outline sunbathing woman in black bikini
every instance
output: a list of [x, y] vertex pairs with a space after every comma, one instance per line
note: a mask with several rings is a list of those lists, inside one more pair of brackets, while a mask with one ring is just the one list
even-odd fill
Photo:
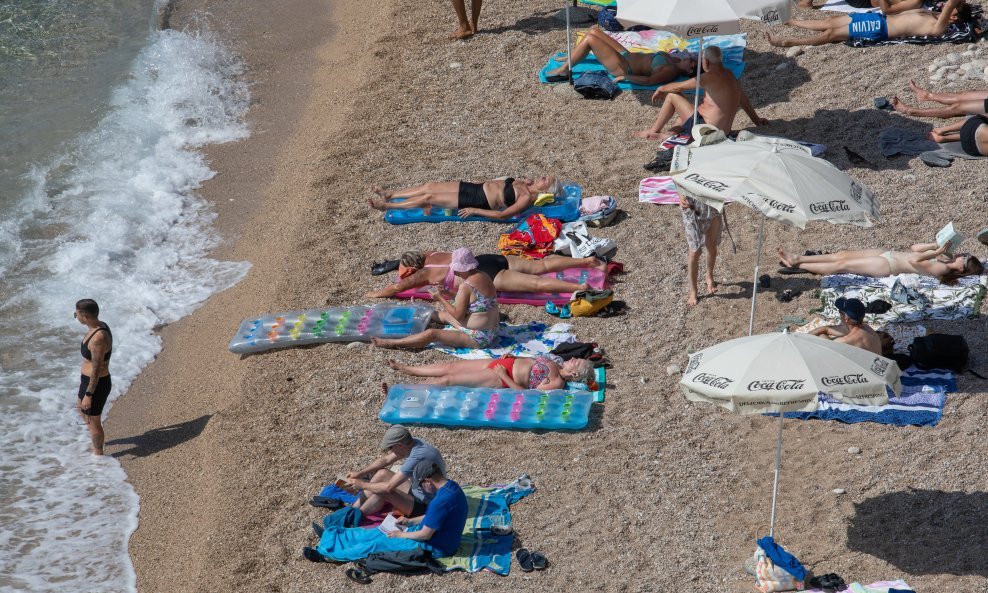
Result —
[[[564, 293], [587, 289], [588, 285], [541, 277], [540, 274], [560, 271], [571, 268], [589, 268], [605, 270], [607, 264], [595, 257], [577, 258], [553, 255], [541, 260], [530, 260], [522, 258], [495, 254], [476, 255], [479, 271], [485, 273], [494, 283], [495, 288], [499, 291], [527, 293]], [[368, 294], [368, 298], [388, 298], [404, 291], [424, 286], [445, 284], [451, 259], [450, 252], [428, 252], [410, 251], [402, 254], [398, 270], [399, 282]], [[452, 289], [448, 286], [443, 286], [447, 291]]]
[[[465, 182], [435, 182], [391, 192], [374, 185], [371, 189], [380, 197], [370, 199], [370, 205], [377, 210], [422, 208], [427, 211], [433, 207], [458, 210], [459, 217], [479, 216], [495, 219], [510, 218], [533, 206], [539, 194], [550, 193], [559, 198], [564, 193], [562, 184], [553, 176], [545, 176], [534, 180], [509, 178], [502, 180], [490, 180], [479, 183]], [[391, 201], [397, 198], [403, 198], [401, 202]]]

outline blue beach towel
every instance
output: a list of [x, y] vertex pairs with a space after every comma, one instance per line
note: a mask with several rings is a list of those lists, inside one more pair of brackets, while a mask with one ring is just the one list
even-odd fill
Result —
[[[703, 46], [716, 45], [722, 49], [724, 66], [738, 78], [742, 76], [746, 65], [744, 61], [744, 51], [746, 47], [746, 34], [729, 35], [705, 37], [703, 41]], [[574, 79], [584, 72], [595, 71], [606, 71], [606, 69], [592, 54], [584, 60], [574, 66], [573, 71]], [[566, 55], [561, 53], [552, 55], [548, 62], [537, 74], [541, 83], [548, 83], [546, 77], [547, 73], [560, 67], [566, 62]], [[618, 87], [624, 90], [652, 90], [657, 89], [659, 85], [639, 85], [623, 81], [618, 83]], [[689, 39], [687, 43], [687, 51], [696, 53], [699, 48], [699, 39]], [[677, 78], [674, 82], [685, 81], [693, 76], [683, 76]]]
[[569, 222], [577, 220], [580, 216], [579, 209], [582, 197], [582, 187], [576, 184], [565, 185], [565, 197], [557, 197], [555, 201], [545, 206], [528, 208], [521, 213], [515, 216], [498, 220], [477, 216], [472, 216], [465, 218], [459, 218], [456, 209], [445, 209], [433, 208], [429, 214], [425, 214], [424, 209], [418, 208], [403, 210], [388, 210], [385, 214], [385, 221], [394, 225], [424, 222], [482, 222], [513, 223], [521, 221], [533, 214], [543, 214], [547, 217]]
[[902, 375], [901, 380], [903, 387], [900, 395], [896, 396], [889, 392], [889, 404], [882, 406], [861, 406], [842, 402], [824, 393], [818, 394], [818, 410], [810, 412], [786, 412], [786, 418], [832, 420], [848, 423], [871, 422], [888, 425], [903, 426], [935, 426], [941, 420], [948, 393], [956, 390], [956, 379], [951, 371], [924, 371], [911, 366]]

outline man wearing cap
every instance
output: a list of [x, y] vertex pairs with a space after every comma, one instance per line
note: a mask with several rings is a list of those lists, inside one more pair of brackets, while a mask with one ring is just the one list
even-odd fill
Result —
[[[387, 430], [381, 443], [381, 448], [387, 452], [365, 467], [347, 474], [347, 478], [355, 489], [363, 491], [353, 506], [361, 510], [366, 515], [378, 511], [385, 503], [389, 503], [407, 517], [418, 517], [424, 515], [427, 507], [434, 495], [424, 491], [419, 480], [412, 473], [417, 464], [427, 461], [437, 466], [445, 474], [446, 468], [443, 458], [434, 446], [417, 438], [413, 438], [406, 427], [399, 425], [394, 425]], [[387, 469], [403, 458], [405, 460], [397, 474]]]
[[882, 342], [880, 337], [874, 329], [864, 322], [866, 307], [862, 301], [855, 298], [846, 298], [840, 297], [835, 302], [835, 306], [840, 313], [841, 324], [821, 327], [811, 331], [812, 335], [823, 336], [836, 341], [864, 349], [878, 355], [882, 355]]

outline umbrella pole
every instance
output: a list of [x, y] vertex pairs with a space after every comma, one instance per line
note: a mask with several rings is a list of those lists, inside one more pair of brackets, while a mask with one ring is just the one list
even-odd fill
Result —
[[774, 537], [774, 528], [776, 516], [776, 504], [778, 495], [782, 448], [783, 442], [783, 426], [784, 414], [780, 411], [779, 416], [775, 471], [774, 479], [771, 514], [770, 525], [770, 537]]
[[758, 280], [760, 269], [760, 257], [762, 249], [765, 219], [765, 215], [763, 212], [762, 216], [756, 251], [756, 258], [753, 282], [753, 290], [751, 308], [749, 323], [749, 336], [753, 335], [753, 329], [756, 306], [756, 299], [758, 287]]
[[567, 50], [567, 58], [569, 78], [570, 84], [573, 84], [572, 59], [571, 35], [570, 28], [570, 9], [569, 2], [565, 2], [565, 9], [566, 30]]
[[699, 39], [697, 62], [696, 84], [694, 102], [694, 124], [697, 120], [698, 109], [700, 90], [700, 79], [702, 60], [702, 55], [703, 48], [702, 46], [703, 38], [702, 34]]

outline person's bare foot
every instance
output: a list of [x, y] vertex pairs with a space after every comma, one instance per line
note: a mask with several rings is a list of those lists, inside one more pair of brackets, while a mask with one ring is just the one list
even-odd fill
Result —
[[390, 199], [393, 197], [391, 193], [386, 191], [381, 187], [377, 185], [371, 185], [371, 191], [375, 193], [382, 198], [386, 200]]
[[797, 5], [801, 8], [807, 8], [814, 9], [815, 7], [813, 4], [813, 0], [799, 0]]
[[664, 141], [675, 134], [672, 132], [653, 132], [649, 130], [644, 130], [642, 131], [636, 131], [632, 132], [632, 136], [643, 139], [648, 140]]
[[918, 102], [925, 102], [929, 100], [930, 92], [918, 86], [913, 80], [909, 80], [909, 86], [911, 90], [914, 94]]
[[692, 307], [697, 305], [698, 301], [697, 293], [690, 289], [687, 300], [687, 304]]
[[706, 281], [708, 292], [710, 294], [717, 294], [719, 286], [713, 278], [707, 278]]
[[400, 371], [402, 369], [403, 365], [394, 360], [390, 359], [386, 361], [386, 363], [389, 367], [395, 370], [399, 370]]
[[579, 284], [579, 290], [583, 290], [583, 291], [592, 289], [591, 288], [591, 286], [587, 283], [583, 283]]
[[390, 348], [392, 347], [390, 343], [393, 340], [384, 339], [375, 337], [371, 337], [371, 344], [376, 347], [383, 348]]
[[794, 254], [785, 252], [781, 246], [777, 247], [777, 252], [780, 259], [787, 267], [798, 267], [797, 256]]
[[382, 211], [386, 210], [385, 203], [386, 205], [386, 200], [379, 198], [370, 198], [369, 201], [370, 206], [374, 209]]
[[908, 114], [909, 110], [909, 106], [903, 103], [897, 96], [893, 96], [890, 103], [894, 110], [898, 112]]
[[588, 259], [588, 268], [597, 270], [602, 272], [606, 272], [607, 268], [607, 263], [599, 258], [590, 256]]
[[452, 33], [448, 36], [452, 40], [461, 40], [466, 39], [474, 35], [474, 31], [469, 28], [459, 27]]
[[773, 46], [778, 47], [783, 47], [783, 40], [777, 37], [771, 33], [766, 30], [765, 35], [766, 40]]

